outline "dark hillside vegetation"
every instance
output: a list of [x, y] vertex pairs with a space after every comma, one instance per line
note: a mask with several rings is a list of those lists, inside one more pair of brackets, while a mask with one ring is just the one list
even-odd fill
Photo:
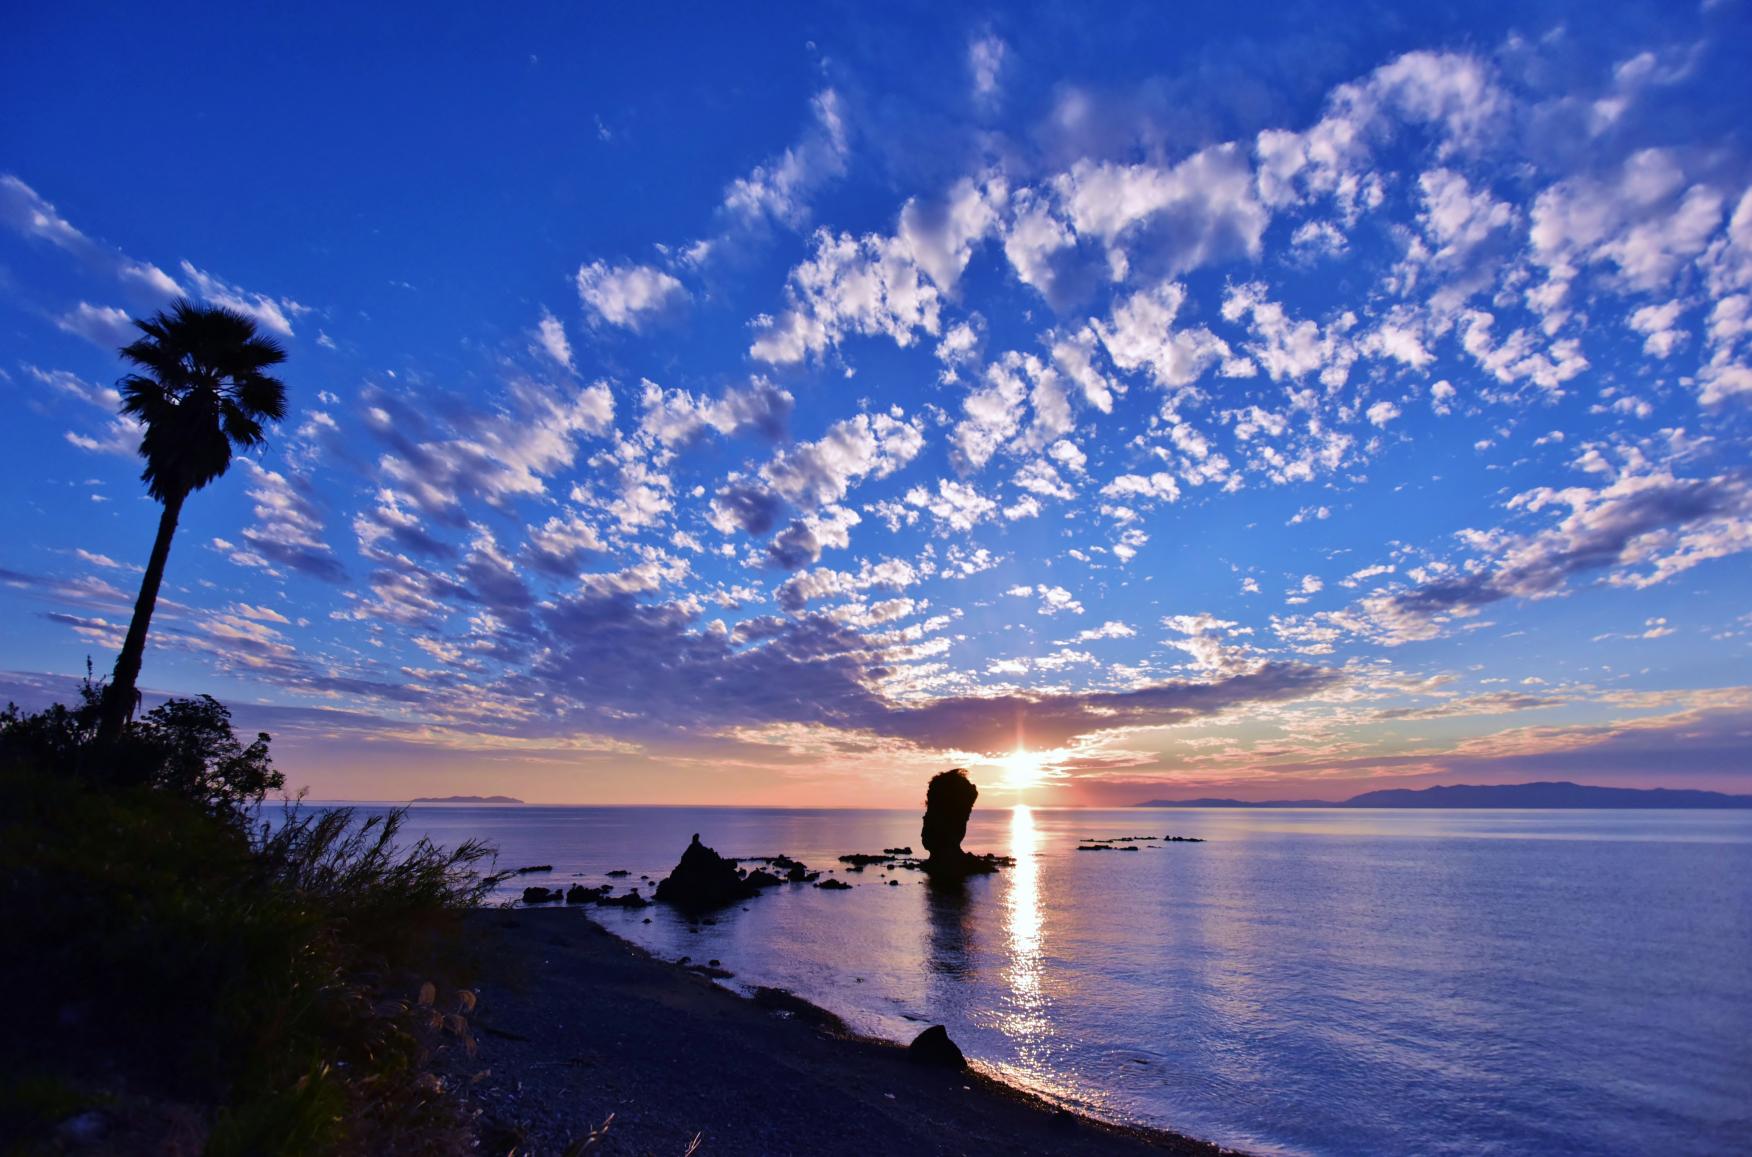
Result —
[[0, 1132], [15, 1153], [59, 1152], [77, 1138], [81, 1151], [252, 1154], [328, 1152], [438, 1153], [467, 1151], [472, 1134], [432, 1068], [446, 1052], [472, 1052], [469, 994], [428, 984], [428, 976], [464, 977], [471, 965], [458, 932], [460, 916], [490, 888], [490, 849], [474, 841], [448, 851], [401, 835], [402, 813], [360, 820], [348, 810], [314, 811], [289, 802], [274, 824], [261, 821], [261, 803], [284, 779], [273, 770], [265, 733], [246, 745], [233, 734], [227, 709], [209, 697], [172, 701], [129, 724], [114, 743], [97, 741], [103, 690], [88, 683], [83, 703], [27, 714], [10, 705], [0, 719], [0, 899], [6, 924], [0, 967], [10, 1022], [0, 1047]]

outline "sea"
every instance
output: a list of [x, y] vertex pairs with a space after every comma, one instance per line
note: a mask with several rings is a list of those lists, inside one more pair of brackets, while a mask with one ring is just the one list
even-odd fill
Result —
[[[976, 809], [963, 846], [1015, 857], [1015, 866], [956, 888], [931, 887], [918, 872], [873, 867], [852, 873], [836, 857], [920, 844], [918, 811], [441, 805], [413, 807], [406, 830], [448, 845], [477, 836], [498, 846], [498, 867], [553, 866], [506, 881], [496, 899], [511, 903], [525, 886], [613, 883], [649, 894], [695, 833], [725, 856], [789, 855], [855, 885], [849, 892], [787, 884], [697, 924], [665, 908], [573, 910], [667, 959], [720, 960], [731, 988], [784, 987], [840, 1015], [857, 1031], [902, 1042], [940, 1023], [977, 1066], [1065, 1105], [1111, 1120], [1158, 1126], [1260, 1154], [1752, 1154], [1752, 811], [1581, 811], [1290, 809]], [[1137, 841], [1138, 852], [1077, 850], [1089, 838], [1192, 836], [1205, 842]]]

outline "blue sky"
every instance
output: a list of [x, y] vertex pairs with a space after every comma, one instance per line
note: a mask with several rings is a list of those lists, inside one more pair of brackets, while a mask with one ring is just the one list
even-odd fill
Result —
[[9, 401], [0, 454], [11, 531], [0, 546], [0, 667], [9, 697], [35, 705], [113, 658], [157, 520], [112, 393], [128, 323], [182, 294], [246, 311], [288, 346], [292, 413], [268, 445], [186, 506], [142, 681], [154, 693], [214, 692], [273, 735], [281, 766], [319, 797], [380, 798], [488, 789], [549, 801], [909, 803], [925, 771], [963, 762], [1004, 798], [1095, 803], [1181, 795], [1340, 797], [1369, 787], [1535, 779], [1752, 790], [1752, 474], [1752, 154], [1745, 4], [1669, 5], [1265, 6], [803, 7], [634, 13], [581, 5], [267, 13], [171, 5], [115, 14], [44, 5], [11, 14], [0, 63], [0, 386]]

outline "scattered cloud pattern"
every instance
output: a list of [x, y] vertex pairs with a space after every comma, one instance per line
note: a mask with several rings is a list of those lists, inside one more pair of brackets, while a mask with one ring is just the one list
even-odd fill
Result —
[[[636, 108], [601, 99], [559, 153], [530, 151], [545, 179], [481, 175], [479, 197], [438, 201], [403, 223], [374, 204], [314, 212], [324, 263], [248, 245], [175, 205], [149, 234], [120, 201], [61, 186], [65, 165], [45, 143], [14, 151], [0, 184], [0, 306], [19, 335], [0, 368], [17, 410], [6, 482], [22, 528], [0, 555], [2, 613], [23, 624], [0, 657], [25, 698], [117, 644], [153, 514], [132, 482], [139, 431], [116, 413], [114, 349], [141, 315], [182, 294], [243, 312], [289, 346], [294, 412], [266, 449], [188, 505], [147, 669], [168, 690], [223, 688], [292, 736], [293, 768], [332, 794], [391, 793], [425, 759], [461, 788], [481, 765], [532, 798], [606, 799], [626, 768], [650, 768], [644, 798], [766, 799], [795, 787], [820, 802], [911, 800], [920, 769], [995, 760], [1020, 745], [1047, 753], [1053, 799], [1123, 802], [1139, 794], [1342, 795], [1372, 781], [1554, 777], [1746, 787], [1751, 701], [1752, 178], [1729, 14], [1673, 12], [1666, 43], [1625, 43], [1555, 21], [1541, 35], [1488, 25], [1316, 63], [1287, 31], [1244, 86], [1177, 79], [1120, 45], [1111, 76], [1038, 30], [975, 26], [918, 76], [852, 29], [726, 121], [665, 122], [676, 87]], [[587, 162], [625, 178], [587, 210], [577, 186]], [[415, 255], [412, 232], [470, 240]], [[1187, 75], [1226, 76], [1219, 51]]]

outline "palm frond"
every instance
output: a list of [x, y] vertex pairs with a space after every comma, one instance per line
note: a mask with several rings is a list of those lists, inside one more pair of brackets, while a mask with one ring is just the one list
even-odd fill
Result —
[[265, 440], [265, 422], [283, 420], [286, 413], [285, 384], [262, 371], [287, 359], [283, 345], [259, 333], [255, 320], [237, 311], [180, 299], [152, 317], [134, 322], [142, 336], [121, 350], [121, 356], [138, 369], [118, 381], [123, 413], [138, 420], [146, 430], [139, 451], [147, 461], [141, 477], [158, 500], [199, 489], [228, 470], [234, 447], [253, 447]]

